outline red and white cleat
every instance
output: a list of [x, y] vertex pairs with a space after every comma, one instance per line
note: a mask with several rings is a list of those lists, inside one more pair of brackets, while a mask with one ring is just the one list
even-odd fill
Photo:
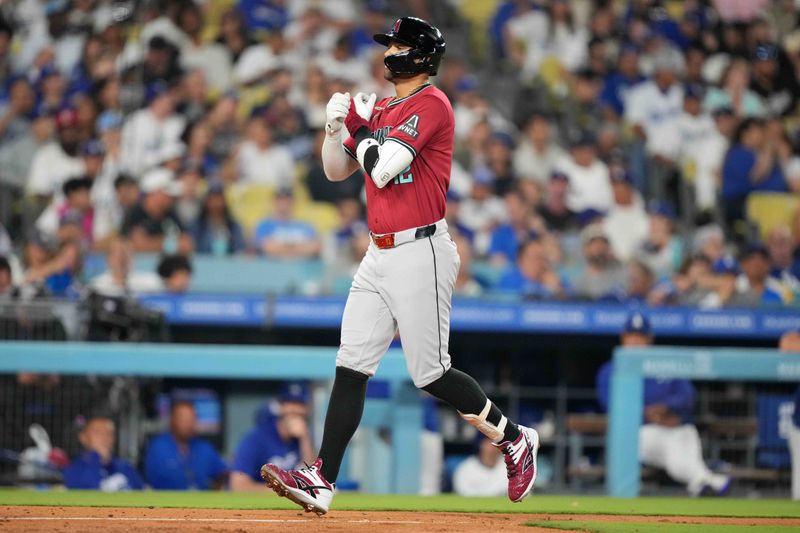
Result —
[[294, 470], [284, 470], [271, 463], [262, 466], [260, 473], [269, 488], [273, 489], [277, 495], [284, 497], [298, 504], [307, 512], [315, 512], [319, 517], [327, 513], [335, 492], [335, 485], [328, 482], [322, 475], [320, 471], [322, 461], [319, 457], [314, 463], [306, 468]]
[[539, 435], [534, 429], [519, 425], [520, 435], [514, 442], [507, 441], [495, 444], [505, 456], [508, 480], [508, 497], [513, 502], [518, 502], [525, 498], [532, 490], [537, 474], [537, 456], [539, 445]]

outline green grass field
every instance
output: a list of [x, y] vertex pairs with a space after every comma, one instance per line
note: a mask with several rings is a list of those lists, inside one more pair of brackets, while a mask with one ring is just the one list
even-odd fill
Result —
[[[800, 518], [800, 504], [787, 500], [656, 498], [617, 499], [593, 496], [557, 496], [539, 495], [531, 497], [516, 505], [503, 498], [468, 498], [451, 495], [429, 497], [397, 495], [374, 495], [350, 493], [342, 493], [336, 496], [335, 508], [342, 510], [385, 511], [428, 511], [569, 514], [616, 514]], [[29, 505], [127, 507], [168, 507], [246, 509], [294, 509], [291, 503], [269, 494], [202, 492], [177, 492], [153, 491], [118, 493], [106, 493], [90, 491], [40, 491], [5, 489], [0, 491], [0, 505]]]
[[[569, 531], [590, 531], [594, 533], [690, 533], [751, 533], [756, 529], [752, 526], [715, 525], [697, 524], [659, 524], [649, 523], [645, 524], [632, 522], [628, 523], [613, 523], [573, 521], [569, 522], [549, 521], [535, 521], [527, 524], [533, 526], [554, 528]], [[765, 533], [794, 533], [798, 532], [798, 527], [770, 526], [758, 526], [757, 531]]]

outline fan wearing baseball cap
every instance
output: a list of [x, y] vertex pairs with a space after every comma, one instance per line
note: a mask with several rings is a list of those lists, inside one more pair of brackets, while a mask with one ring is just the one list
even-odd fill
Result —
[[[639, 459], [644, 464], [665, 470], [672, 479], [685, 485], [691, 496], [712, 495], [724, 495], [730, 487], [730, 477], [712, 472], [705, 464], [702, 457], [702, 445], [696, 427], [691, 421], [696, 393], [691, 381], [679, 379], [662, 379], [646, 378], [644, 385], [644, 421], [639, 434]], [[653, 331], [649, 318], [641, 312], [635, 310], [627, 317], [620, 336], [621, 345], [628, 347], [644, 347], [652, 345], [654, 340]], [[613, 368], [610, 360], [601, 367], [597, 374], [596, 387], [598, 403], [604, 411], [608, 410], [611, 377]]]
[[163, 168], [157, 168], [146, 173], [140, 181], [141, 197], [139, 202], [126, 216], [121, 229], [121, 235], [130, 238], [134, 251], [157, 253], [163, 251], [170, 253], [180, 252], [185, 253], [192, 250], [192, 238], [186, 233], [174, 209], [174, 199], [182, 192], [181, 183], [176, 180], [172, 172]]

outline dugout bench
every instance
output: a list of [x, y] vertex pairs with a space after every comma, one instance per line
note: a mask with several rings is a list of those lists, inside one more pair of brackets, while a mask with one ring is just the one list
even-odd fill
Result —
[[[640, 486], [639, 463], [630, 459], [638, 456], [638, 430], [643, 414], [643, 382], [645, 377], [694, 379], [707, 381], [730, 380], [797, 382], [800, 378], [800, 354], [781, 353], [776, 350], [736, 348], [725, 348], [719, 349], [651, 346], [647, 347], [619, 347], [614, 352], [614, 369], [611, 380], [607, 441], [607, 465], [606, 488], [609, 495], [617, 497], [638, 497]], [[635, 397], [640, 401], [631, 401]]]

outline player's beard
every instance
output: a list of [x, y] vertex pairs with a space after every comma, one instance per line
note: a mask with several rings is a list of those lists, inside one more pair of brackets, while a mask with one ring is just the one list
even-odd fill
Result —
[[384, 78], [388, 81], [392, 83], [396, 83], [402, 79], [406, 79], [416, 76], [413, 74], [398, 74], [391, 71], [388, 67], [384, 67]]

